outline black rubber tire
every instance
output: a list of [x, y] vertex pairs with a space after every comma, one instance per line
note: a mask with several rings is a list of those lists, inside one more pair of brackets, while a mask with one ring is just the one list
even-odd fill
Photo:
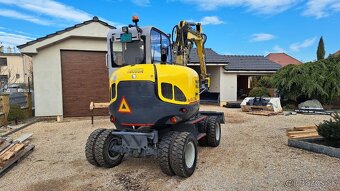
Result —
[[[206, 133], [206, 129], [207, 123], [206, 125], [206, 120], [204, 120], [200, 121], [200, 122], [196, 124], [198, 129], [199, 133]], [[198, 140], [198, 145], [203, 147], [208, 146], [206, 136], [202, 137], [202, 138]]]
[[97, 129], [91, 133], [87, 140], [85, 147], [85, 156], [88, 162], [93, 165], [95, 166], [99, 166], [99, 165], [95, 159], [94, 152], [95, 143], [99, 135], [106, 129], [102, 128], [99, 128], [101, 129]]
[[[221, 127], [217, 117], [213, 116], [208, 118], [206, 130], [206, 135], [207, 145], [212, 147], [216, 147], [219, 146], [221, 138]], [[216, 136], [220, 135], [219, 136], [219, 137]], [[216, 132], [219, 131], [218, 133]]]
[[107, 168], [111, 168], [118, 165], [122, 162], [124, 155], [117, 153], [113, 153], [116, 154], [114, 157], [110, 156], [109, 148], [112, 141], [115, 141], [114, 145], [115, 144], [121, 144], [121, 138], [113, 135], [111, 133], [112, 131], [113, 130], [109, 129], [102, 132], [97, 139], [95, 143], [95, 159], [100, 166], [103, 167]]
[[[187, 132], [180, 132], [176, 137], [173, 142], [173, 144], [171, 152], [171, 162], [170, 160], [171, 167], [177, 176], [183, 177], [186, 178], [191, 176], [194, 172], [196, 167], [198, 150], [197, 149], [197, 141], [193, 135], [191, 133]], [[193, 143], [195, 153], [194, 154], [194, 158], [195, 156], [193, 163], [190, 168], [187, 166], [186, 161], [186, 147], [189, 143]]]
[[175, 131], [171, 131], [162, 137], [162, 138], [159, 145], [159, 159], [160, 167], [163, 173], [170, 176], [174, 176], [175, 174], [175, 173], [171, 167], [170, 160], [171, 162], [171, 153], [173, 142], [176, 137], [176, 136], [180, 133]]

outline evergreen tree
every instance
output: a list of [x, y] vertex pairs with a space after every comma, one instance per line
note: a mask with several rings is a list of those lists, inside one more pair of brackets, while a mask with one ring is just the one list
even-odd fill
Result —
[[323, 38], [321, 35], [321, 38], [320, 38], [317, 50], [317, 60], [321, 60], [325, 58], [325, 50], [324, 45]]

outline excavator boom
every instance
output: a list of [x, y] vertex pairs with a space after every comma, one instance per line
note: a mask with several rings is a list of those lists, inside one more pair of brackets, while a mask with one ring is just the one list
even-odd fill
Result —
[[200, 23], [188, 22], [184, 21], [180, 21], [179, 24], [174, 27], [172, 33], [172, 52], [175, 58], [175, 64], [184, 66], [188, 65], [190, 52], [194, 45], [196, 45], [197, 54], [199, 59], [200, 67], [200, 73], [201, 89], [205, 90], [209, 89], [210, 85], [210, 78], [207, 73], [205, 60], [204, 45], [208, 37], [202, 32], [202, 27]]

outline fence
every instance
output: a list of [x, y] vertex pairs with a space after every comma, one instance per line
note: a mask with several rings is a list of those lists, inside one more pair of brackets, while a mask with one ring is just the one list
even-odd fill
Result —
[[12, 93], [11, 95], [7, 94], [1, 94], [0, 97], [0, 126], [2, 126], [8, 124], [8, 122], [7, 120], [11, 104], [17, 104], [21, 106], [21, 110], [22, 110], [24, 114], [24, 118], [27, 118], [32, 117], [33, 112], [32, 111], [32, 94], [29, 92], [20, 92], [16, 93]]

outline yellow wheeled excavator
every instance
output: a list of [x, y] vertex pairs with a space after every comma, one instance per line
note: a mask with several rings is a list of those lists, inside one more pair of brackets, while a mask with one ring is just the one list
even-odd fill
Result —
[[[166, 174], [172, 176], [189, 177], [195, 172], [197, 159], [197, 145], [216, 147], [220, 144], [221, 132], [221, 123], [224, 123], [224, 116], [223, 112], [199, 111], [199, 94], [210, 87], [210, 79], [206, 69], [204, 50], [204, 46], [207, 36], [203, 34], [201, 24], [183, 21], [174, 27], [171, 36], [154, 27], [138, 27], [139, 18], [134, 15], [133, 20], [134, 24], [109, 31], [107, 38], [108, 49], [107, 60], [110, 77], [110, 102], [109, 109], [111, 122], [115, 125], [116, 129], [96, 129], [88, 138], [85, 149], [86, 158], [92, 165], [109, 168], [119, 165], [125, 155], [140, 157], [157, 156], [161, 169]], [[200, 75], [194, 70], [188, 67], [189, 53], [195, 45], [200, 64]]]

